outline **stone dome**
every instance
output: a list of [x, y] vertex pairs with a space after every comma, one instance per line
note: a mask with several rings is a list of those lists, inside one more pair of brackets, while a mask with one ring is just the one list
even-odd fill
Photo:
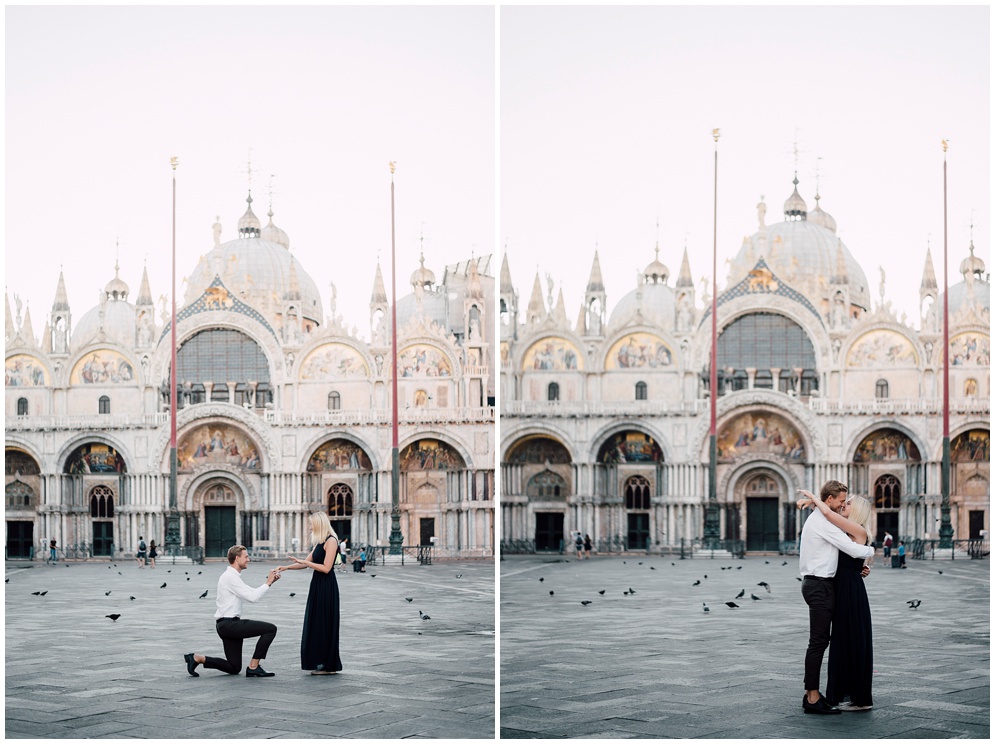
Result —
[[420, 286], [424, 288], [429, 287], [437, 282], [434, 272], [424, 266], [424, 255], [422, 254], [420, 258], [420, 268], [411, 274], [410, 284], [413, 286]]
[[[446, 299], [444, 295], [445, 290], [443, 287], [440, 291], [425, 290], [421, 298], [422, 312], [426, 317], [429, 324], [434, 321], [444, 328], [448, 327], [448, 321], [446, 303]], [[398, 299], [397, 304], [397, 324], [400, 331], [412, 318], [418, 315], [418, 299], [416, 293], [410, 293]]]
[[669, 329], [673, 326], [676, 300], [674, 290], [662, 283], [646, 283], [631, 291], [622, 298], [612, 311], [608, 323], [608, 328], [612, 329], [634, 321], [633, 320], [638, 307], [643, 323]]
[[670, 274], [669, 270], [666, 265], [659, 261], [659, 246], [655, 249], [656, 253], [654, 261], [649, 264], [643, 272], [646, 284], [651, 284], [658, 283], [666, 284]]
[[273, 223], [273, 213], [271, 208], [267, 215], [269, 218], [269, 222], [261, 231], [260, 237], [264, 240], [281, 245], [285, 248], [289, 249], [290, 245], [287, 233]]
[[793, 192], [784, 205], [784, 214], [786, 220], [804, 220], [807, 213], [807, 204], [798, 192], [797, 187], [799, 182], [796, 175], [793, 181], [795, 187]]
[[[969, 304], [978, 304], [985, 312], [990, 312], [990, 283], [983, 280], [974, 280], [973, 282], [961, 281], [951, 287], [949, 291], [949, 312], [952, 319]], [[936, 307], [942, 312], [943, 302], [943, 294], [941, 293]]]
[[744, 241], [730, 268], [729, 287], [738, 282], [754, 268], [761, 255], [776, 276], [809, 298], [815, 305], [828, 294], [826, 282], [837, 274], [837, 252], [841, 246], [845, 259], [851, 304], [869, 311], [871, 306], [869, 285], [864, 271], [832, 229], [806, 218], [806, 213], [797, 218], [787, 214], [789, 204], [796, 209], [801, 207], [793, 202], [797, 187], [786, 204], [786, 221], [767, 226]]
[[258, 310], [271, 320], [283, 311], [283, 299], [292, 289], [292, 264], [296, 275], [296, 290], [301, 295], [299, 305], [302, 317], [321, 323], [323, 318], [321, 299], [316, 285], [300, 263], [284, 246], [259, 237], [243, 237], [217, 246], [203, 256], [189, 278], [183, 304], [195, 302], [219, 274], [226, 288], [242, 301]]
[[807, 221], [825, 228], [835, 234], [837, 230], [837, 224], [834, 218], [828, 213], [822, 210], [819, 204], [820, 196], [817, 191], [815, 196], [816, 206], [807, 216]]
[[109, 299], [88, 310], [72, 329], [71, 347], [73, 350], [82, 348], [92, 342], [100, 339], [100, 330], [103, 329], [103, 339], [112, 344], [118, 344], [129, 349], [135, 347], [136, 337], [136, 311], [135, 306], [123, 299]]
[[105, 295], [108, 300], [126, 300], [130, 290], [129, 285], [119, 278], [119, 264], [116, 260], [115, 267], [115, 276], [104, 288]]

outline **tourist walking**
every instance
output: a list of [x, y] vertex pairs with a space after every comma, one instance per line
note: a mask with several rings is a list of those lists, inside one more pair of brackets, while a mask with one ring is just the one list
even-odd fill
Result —
[[148, 560], [150, 568], [155, 569], [155, 560], [157, 556], [157, 547], [154, 538], [150, 543], [149, 547]]
[[139, 536], [139, 543], [138, 550], [136, 554], [136, 559], [140, 568], [144, 568], [146, 563], [147, 551], [147, 546], [142, 536]]

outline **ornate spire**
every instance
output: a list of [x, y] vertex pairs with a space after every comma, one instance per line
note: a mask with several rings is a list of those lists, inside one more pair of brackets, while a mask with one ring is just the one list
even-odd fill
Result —
[[52, 312], [61, 311], [69, 311], [69, 306], [67, 293], [66, 291], [64, 277], [61, 267], [58, 280], [57, 289], [52, 308]]
[[502, 261], [502, 264], [500, 274], [500, 292], [503, 294], [512, 294], [514, 290], [510, 273], [507, 251], [505, 251]]
[[566, 313], [565, 303], [563, 294], [562, 286], [559, 291], [556, 305], [553, 314], [556, 323], [562, 328], [569, 328], [569, 322]]
[[36, 347], [36, 341], [33, 330], [30, 312], [30, 304], [28, 304], [25, 309], [24, 319], [20, 331], [21, 338], [24, 344], [31, 347]]
[[921, 290], [936, 290], [938, 287], [930, 248], [927, 245], [927, 251], [921, 285]]
[[251, 206], [253, 200], [251, 194], [251, 189], [249, 189], [246, 201], [248, 206], [246, 211], [239, 220], [237, 226], [239, 238], [259, 238], [261, 225], [259, 220], [253, 212]]
[[[15, 329], [10, 306], [9, 296], [5, 289], [5, 340], [9, 340], [15, 335]], [[61, 278], [61, 272], [60, 274], [60, 280]]]
[[290, 267], [289, 286], [283, 297], [286, 301], [299, 302], [301, 298], [300, 286], [296, 269], [296, 260], [291, 254], [290, 259]]
[[544, 318], [546, 314], [546, 310], [544, 302], [541, 282], [538, 271], [535, 278], [531, 297], [527, 309], [527, 316], [530, 322]]
[[598, 252], [596, 248], [593, 261], [590, 275], [587, 287], [587, 292], [601, 292], [605, 291], [600, 264]]
[[685, 245], [679, 276], [676, 285], [678, 287], [688, 287], [693, 288], [694, 284], [690, 269], [687, 248]]
[[143, 269], [143, 273], [138, 297], [136, 301], [136, 306], [154, 305], [153, 299], [151, 298], [151, 294], [146, 265]]
[[52, 347], [51, 325], [48, 320], [46, 319], [42, 337], [41, 350], [48, 352]]
[[388, 302], [380, 265], [379, 262], [377, 264], [373, 289], [370, 302], [372, 304], [384, 304]]
[[804, 221], [807, 217], [807, 205], [803, 198], [799, 194], [797, 187], [799, 183], [796, 172], [793, 180], [794, 188], [793, 192], [784, 205], [784, 213], [786, 221]]

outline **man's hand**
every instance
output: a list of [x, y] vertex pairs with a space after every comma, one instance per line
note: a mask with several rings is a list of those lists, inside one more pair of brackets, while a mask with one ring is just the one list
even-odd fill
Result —
[[268, 577], [267, 584], [271, 585], [280, 578], [280, 572], [274, 569], [269, 572]]

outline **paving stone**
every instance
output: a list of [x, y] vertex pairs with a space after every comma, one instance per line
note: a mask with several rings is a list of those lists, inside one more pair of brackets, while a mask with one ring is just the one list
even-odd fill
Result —
[[[382, 729], [397, 737], [494, 738], [495, 593], [493, 561], [439, 562], [432, 566], [378, 567], [376, 580], [368, 574], [339, 573], [343, 672], [331, 677], [314, 677], [299, 668], [300, 635], [309, 582], [306, 572], [287, 573], [259, 603], [245, 605], [245, 616], [274, 622], [280, 628], [263, 666], [278, 675], [270, 679], [252, 679], [199, 668], [199, 679], [187, 675], [182, 654], [193, 651], [222, 657], [222, 644], [214, 630], [216, 580], [227, 564], [212, 561], [203, 566], [141, 569], [134, 565], [91, 561], [58, 568], [7, 562], [4, 601], [6, 628], [5, 664], [6, 736], [18, 738], [309, 738], [366, 737], [363, 730]], [[253, 561], [244, 577], [251, 586], [262, 582], [275, 562]], [[248, 665], [253, 639], [243, 649], [243, 665]], [[418, 608], [432, 615], [431, 621], [419, 620]], [[31, 592], [48, 589], [46, 597], [31, 596]], [[120, 613], [116, 623], [104, 615]], [[207, 588], [208, 599], [197, 598]]]
[[[874, 709], [868, 712], [830, 716], [806, 716], [801, 709], [803, 665], [809, 616], [797, 580], [797, 557], [674, 560], [657, 557], [596, 557], [589, 561], [564, 561], [536, 556], [512, 556], [501, 562], [501, 738], [894, 738], [988, 738], [990, 722], [989, 561], [912, 562], [905, 572], [876, 567], [867, 581], [874, 633]], [[907, 599], [923, 599], [919, 610], [909, 610]], [[762, 580], [772, 586], [770, 594], [756, 584]], [[745, 588], [746, 601], [734, 599]]]

